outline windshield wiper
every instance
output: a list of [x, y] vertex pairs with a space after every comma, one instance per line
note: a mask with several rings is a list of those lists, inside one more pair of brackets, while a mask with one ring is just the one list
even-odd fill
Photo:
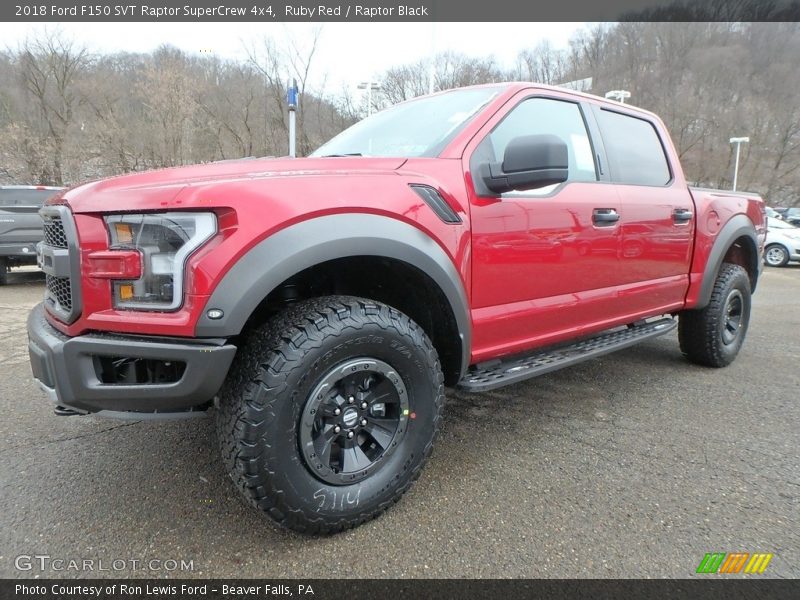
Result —
[[322, 157], [326, 158], [331, 157], [359, 157], [364, 156], [360, 153], [347, 153], [345, 154], [337, 154], [323, 155]]

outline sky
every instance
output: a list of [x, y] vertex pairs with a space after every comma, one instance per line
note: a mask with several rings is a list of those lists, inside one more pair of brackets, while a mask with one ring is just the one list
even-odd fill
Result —
[[74, 23], [50, 24], [0, 23], [0, 47], [14, 48], [27, 37], [46, 27], [50, 29], [60, 28], [66, 34], [87, 46], [92, 52], [103, 53], [118, 51], [147, 52], [167, 42], [189, 53], [212, 53], [223, 58], [246, 58], [246, 47], [266, 36], [272, 37], [280, 44], [291, 38], [302, 48], [310, 43], [315, 31], [321, 28], [318, 48], [311, 75], [312, 88], [334, 93], [345, 88], [355, 88], [357, 83], [372, 78], [390, 66], [416, 61], [433, 53], [451, 50], [474, 56], [494, 56], [503, 67], [511, 67], [518, 52], [547, 38], [557, 48], [566, 47], [571, 36], [587, 24], [579, 23], [374, 23]]

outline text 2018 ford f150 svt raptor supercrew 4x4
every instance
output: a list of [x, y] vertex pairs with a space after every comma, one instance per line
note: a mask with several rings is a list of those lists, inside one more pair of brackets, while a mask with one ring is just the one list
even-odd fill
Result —
[[658, 116], [633, 107], [558, 88], [521, 83], [457, 89], [399, 104], [356, 124], [304, 159], [249, 159], [131, 174], [78, 186], [50, 200], [41, 212], [46, 232], [39, 259], [47, 278], [46, 300], [32, 311], [28, 324], [32, 373], [63, 415], [95, 413], [126, 418], [177, 418], [212, 409], [225, 465], [238, 488], [253, 505], [287, 527], [310, 533], [336, 532], [372, 519], [396, 501], [417, 477], [432, 448], [441, 420], [445, 385], [478, 392], [507, 385], [678, 329], [681, 352], [692, 362], [721, 368], [735, 359], [747, 331], [751, 301], [760, 273], [765, 232], [764, 202], [755, 195], [689, 188], [667, 131]]

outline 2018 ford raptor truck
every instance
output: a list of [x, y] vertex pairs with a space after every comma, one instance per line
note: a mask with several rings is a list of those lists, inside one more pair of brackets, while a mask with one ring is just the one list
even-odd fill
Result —
[[212, 409], [224, 462], [235, 484], [252, 505], [287, 527], [309, 533], [334, 533], [372, 519], [398, 500], [420, 474], [440, 427], [446, 385], [482, 393], [677, 330], [680, 348], [690, 362], [722, 368], [734, 360], [745, 338], [766, 235], [764, 202], [756, 195], [688, 187], [670, 137], [659, 117], [640, 109], [559, 88], [519, 83], [456, 89], [399, 104], [357, 123], [304, 159], [247, 159], [131, 174], [77, 186], [48, 201], [41, 211], [46, 234], [37, 256], [46, 276], [46, 298], [28, 317], [29, 348], [33, 375], [61, 415], [96, 414], [130, 419], [190, 417]]

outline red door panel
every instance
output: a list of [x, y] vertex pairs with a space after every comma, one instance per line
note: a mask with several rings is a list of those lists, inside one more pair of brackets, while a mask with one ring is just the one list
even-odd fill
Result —
[[659, 187], [620, 185], [618, 187], [622, 203], [622, 283], [649, 282], [653, 289], [658, 289], [659, 293], [648, 293], [631, 299], [631, 311], [654, 310], [664, 306], [679, 305], [683, 302], [689, 283], [689, 272], [694, 234], [694, 217], [685, 218], [695, 210], [688, 190], [679, 186]]
[[607, 184], [574, 182], [565, 186], [552, 197], [518, 197], [499, 199], [477, 198], [472, 207], [473, 241], [473, 316], [475, 325], [473, 347], [476, 358], [511, 352], [573, 336], [594, 322], [617, 318], [626, 309], [610, 297], [619, 279], [621, 241], [618, 224], [598, 226], [593, 223], [593, 212], [597, 209], [621, 210], [615, 187]]
[[474, 306], [479, 308], [604, 287], [614, 284], [618, 278], [619, 230], [617, 225], [597, 227], [591, 222], [595, 208], [621, 210], [614, 186], [599, 183], [569, 183], [555, 196], [547, 198], [538, 197], [493, 199], [478, 199], [473, 206], [473, 288]]

